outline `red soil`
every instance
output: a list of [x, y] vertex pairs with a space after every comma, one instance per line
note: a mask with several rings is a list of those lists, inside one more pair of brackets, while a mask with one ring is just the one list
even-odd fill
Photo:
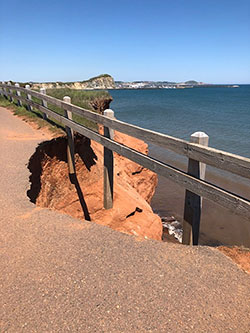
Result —
[[[30, 160], [29, 167], [32, 174], [31, 179], [32, 185], [29, 194], [31, 200], [41, 207], [46, 207], [58, 210], [77, 218], [91, 220], [99, 224], [106, 225], [116, 230], [144, 238], [149, 238], [161, 240], [162, 236], [162, 225], [160, 217], [153, 213], [149, 203], [154, 193], [157, 182], [157, 175], [135, 163], [128, 160], [118, 154], [114, 154], [114, 205], [112, 209], [106, 210], [103, 207], [103, 146], [100, 145], [81, 136], [77, 136], [75, 143], [75, 150], [76, 172], [77, 177], [69, 179], [66, 155], [66, 138], [62, 137], [49, 141], [39, 146], [36, 152]], [[115, 133], [115, 140], [146, 154], [149, 147], [142, 141], [119, 133]]]
[[219, 250], [229, 257], [245, 271], [249, 273], [250, 273], [250, 250], [248, 249], [243, 248], [239, 247], [231, 247], [221, 246], [217, 248]]

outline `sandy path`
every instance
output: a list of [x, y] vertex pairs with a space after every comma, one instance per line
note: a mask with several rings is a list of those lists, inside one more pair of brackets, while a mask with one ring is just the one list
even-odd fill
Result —
[[206, 247], [189, 247], [152, 241], [139, 242], [132, 237], [93, 223], [80, 221], [50, 210], [38, 208], [27, 200], [26, 192], [29, 187], [29, 174], [26, 165], [36, 146], [46, 136], [37, 132], [5, 109], [0, 108], [0, 164], [1, 168], [0, 181], [0, 332], [236, 332], [250, 332], [249, 312], [250, 306], [249, 298], [250, 282], [249, 275], [240, 270], [233, 262], [217, 250]]

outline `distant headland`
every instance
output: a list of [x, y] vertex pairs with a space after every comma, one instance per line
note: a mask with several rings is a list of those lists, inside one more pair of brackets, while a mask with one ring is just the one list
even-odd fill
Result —
[[117, 89], [177, 89], [194, 88], [215, 87], [224, 87], [233, 88], [240, 87], [237, 85], [227, 85], [209, 84], [193, 80], [189, 80], [189, 81], [182, 82], [160, 81], [135, 81], [131, 82], [115, 81], [116, 90]]
[[70, 82], [43, 82], [45, 83], [31, 82], [29, 83], [33, 89], [38, 89], [43, 88], [47, 89], [62, 88], [67, 88], [79, 90], [85, 89], [83, 90], [104, 89], [115, 89], [115, 84], [114, 80], [111, 75], [107, 74], [101, 74], [101, 75], [94, 77], [91, 78], [87, 80]]
[[30, 82], [20, 83], [21, 86], [30, 85], [32, 89], [38, 89], [43, 88], [47, 89], [62, 88], [67, 88], [79, 90], [114, 89], [174, 89], [197, 88], [222, 87], [233, 88], [238, 88], [238, 85], [220, 84], [210, 84], [193, 80], [183, 82], [161, 81], [131, 81], [133, 82], [115, 81], [111, 75], [107, 74], [103, 74], [91, 78], [87, 80], [80, 81], [64, 82], [59, 81], [55, 82]]

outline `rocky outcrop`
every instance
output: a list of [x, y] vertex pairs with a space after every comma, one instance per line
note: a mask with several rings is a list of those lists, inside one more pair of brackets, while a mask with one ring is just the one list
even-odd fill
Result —
[[71, 82], [57, 82], [37, 83], [33, 83], [32, 85], [32, 89], [38, 89], [43, 88], [48, 89], [63, 88], [67, 88], [79, 90], [84, 89], [113, 89], [115, 88], [115, 84], [114, 80], [111, 76], [107, 74], [102, 74], [104, 75], [97, 76], [85, 81]]
[[[69, 180], [68, 171], [66, 160], [66, 137], [61, 137], [45, 143], [39, 146], [29, 162], [29, 168], [31, 172], [31, 189], [27, 192], [32, 202], [36, 202], [38, 206], [46, 207], [58, 210], [77, 218], [90, 220], [100, 224], [108, 226], [116, 230], [141, 237], [161, 240], [162, 234], [162, 225], [160, 217], [153, 213], [149, 203], [154, 193], [157, 182], [157, 176], [152, 172], [114, 153], [114, 205], [112, 209], [106, 210], [103, 207], [103, 147], [97, 143], [93, 142], [84, 137], [78, 136], [75, 141], [76, 177], [71, 177], [71, 181]], [[143, 141], [115, 132], [115, 140], [134, 148], [144, 153], [147, 153], [147, 146]]]

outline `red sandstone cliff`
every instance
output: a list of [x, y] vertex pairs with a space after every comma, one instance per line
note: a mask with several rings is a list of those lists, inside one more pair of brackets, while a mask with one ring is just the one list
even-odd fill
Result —
[[[61, 137], [40, 145], [35, 153], [30, 160], [29, 167], [32, 173], [31, 178], [32, 185], [29, 194], [30, 198], [40, 206], [58, 210], [77, 218], [85, 218], [120, 231], [138, 236], [160, 240], [162, 236], [162, 225], [160, 217], [153, 213], [149, 203], [154, 193], [157, 182], [157, 175], [150, 171], [128, 160], [121, 156], [114, 154], [114, 205], [112, 209], [108, 210], [103, 209], [103, 147], [97, 143], [82, 137], [77, 137], [75, 144], [76, 171], [77, 179], [73, 178], [69, 181], [68, 170], [66, 160], [66, 138]], [[115, 140], [146, 154], [148, 146], [142, 141], [117, 132], [115, 134]]]

